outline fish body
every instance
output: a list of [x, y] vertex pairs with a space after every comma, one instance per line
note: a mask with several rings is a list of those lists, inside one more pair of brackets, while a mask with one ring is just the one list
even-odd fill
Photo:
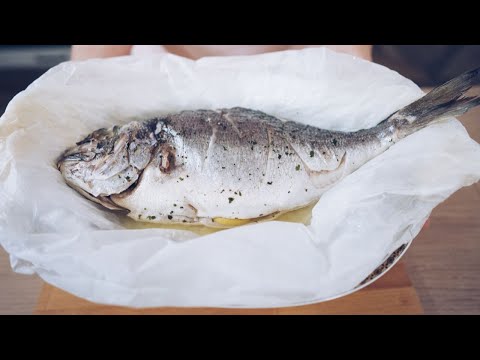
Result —
[[398, 111], [374, 127], [354, 132], [330, 131], [292, 121], [284, 121], [260, 111], [238, 107], [228, 109], [184, 111], [166, 116], [95, 131], [63, 154], [58, 161], [58, 166], [68, 184], [88, 198], [114, 210], [128, 210], [128, 216], [136, 220], [172, 224], [200, 224], [217, 227], [243, 223], [251, 219], [270, 219], [281, 213], [306, 206], [318, 200], [323, 193], [349, 174], [406, 136], [438, 120], [463, 113], [472, 107], [480, 104], [479, 98], [460, 98], [479, 77], [478, 69], [452, 80], [408, 106]]

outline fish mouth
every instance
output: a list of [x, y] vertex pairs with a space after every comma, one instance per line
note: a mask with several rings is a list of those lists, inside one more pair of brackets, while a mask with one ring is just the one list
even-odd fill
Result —
[[87, 159], [89, 157], [83, 157], [81, 152], [77, 150], [76, 152], [73, 147], [73, 149], [68, 149], [65, 151], [55, 160], [56, 166], [59, 171], [63, 173], [62, 169], [66, 162], [73, 162], [78, 163], [81, 161], [89, 161], [93, 160], [93, 158], [89, 160], [83, 160], [83, 158]]

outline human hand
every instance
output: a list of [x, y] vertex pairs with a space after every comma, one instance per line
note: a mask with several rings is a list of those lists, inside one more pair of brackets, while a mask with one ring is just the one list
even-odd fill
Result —
[[372, 61], [372, 45], [326, 45], [324, 46], [334, 51], [346, 53], [354, 56], [360, 58], [370, 61]]
[[314, 47], [325, 47], [329, 49], [337, 52], [344, 53], [360, 58], [365, 60], [372, 61], [372, 51], [373, 45], [289, 45], [290, 49], [300, 49]]

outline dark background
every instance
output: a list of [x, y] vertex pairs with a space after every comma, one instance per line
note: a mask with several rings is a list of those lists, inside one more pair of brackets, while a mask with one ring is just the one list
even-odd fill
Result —
[[[412, 80], [420, 86], [435, 86], [448, 80], [462, 72], [480, 66], [480, 45], [375, 45], [373, 51], [374, 61], [397, 71], [406, 77]], [[70, 45], [47, 46], [31, 45], [5, 46], [0, 45], [0, 115], [4, 112], [6, 106], [13, 96], [24, 89], [33, 81], [51, 67], [70, 58]]]

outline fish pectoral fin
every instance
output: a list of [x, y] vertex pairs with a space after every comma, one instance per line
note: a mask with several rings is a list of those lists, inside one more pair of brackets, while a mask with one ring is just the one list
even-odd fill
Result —
[[346, 163], [346, 151], [342, 156], [342, 157], [336, 168], [329, 170], [310, 171], [309, 174], [315, 187], [319, 189], [324, 189], [334, 184], [344, 177], [344, 171]]
[[346, 152], [344, 152], [340, 160], [340, 162], [338, 162], [338, 166], [336, 168], [328, 170], [326, 170], [312, 171], [316, 174], [320, 175], [324, 175], [341, 170], [345, 167], [346, 161]]

